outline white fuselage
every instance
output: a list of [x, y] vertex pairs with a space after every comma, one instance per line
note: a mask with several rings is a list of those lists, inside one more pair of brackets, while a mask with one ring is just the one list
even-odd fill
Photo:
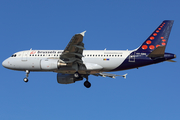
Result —
[[[27, 50], [25, 51], [21, 51], [14, 54], [3, 62], [3, 64], [7, 64], [5, 66], [10, 69], [23, 71], [27, 70], [34, 71], [52, 71], [62, 73], [74, 73], [75, 69], [74, 71], [71, 66], [69, 69], [67, 66], [63, 67], [61, 67], [58, 69], [52, 69], [48, 68], [53, 64], [49, 65], [50, 64], [47, 65], [43, 63], [42, 64], [42, 60], [46, 61], [46, 59], [53, 60], [58, 60], [63, 51], [64, 50]], [[124, 51], [116, 50], [84, 50], [82, 59], [83, 63], [86, 67], [86, 70], [80, 70], [80, 73], [85, 74], [86, 74], [85, 71], [87, 72], [87, 70], [90, 74], [94, 73], [98, 73], [100, 71], [110, 71], [116, 68], [122, 64], [123, 62], [133, 51], [127, 51], [129, 50]]]

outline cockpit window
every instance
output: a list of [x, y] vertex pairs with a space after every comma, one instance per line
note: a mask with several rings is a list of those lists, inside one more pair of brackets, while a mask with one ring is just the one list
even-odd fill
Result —
[[14, 54], [10, 57], [16, 57], [16, 54]]

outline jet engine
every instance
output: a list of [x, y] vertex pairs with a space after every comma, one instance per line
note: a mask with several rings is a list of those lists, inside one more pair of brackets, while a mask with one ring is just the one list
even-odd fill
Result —
[[75, 83], [75, 81], [83, 80], [83, 78], [77, 79], [75, 79], [73, 74], [66, 74], [58, 73], [57, 76], [57, 82], [61, 84], [68, 84]]
[[58, 59], [42, 59], [40, 63], [40, 66], [42, 70], [55, 70], [62, 66], [66, 66], [66, 63], [59, 62], [61, 61]]

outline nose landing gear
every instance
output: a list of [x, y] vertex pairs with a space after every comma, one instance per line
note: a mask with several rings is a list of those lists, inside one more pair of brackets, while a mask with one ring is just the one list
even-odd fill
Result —
[[28, 82], [28, 78], [30, 71], [28, 70], [26, 70], [26, 77], [22, 80], [27, 83]]

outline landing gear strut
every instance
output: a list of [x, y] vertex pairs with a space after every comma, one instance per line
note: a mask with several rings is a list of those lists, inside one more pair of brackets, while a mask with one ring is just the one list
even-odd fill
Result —
[[26, 77], [22, 80], [25, 80], [23, 81], [27, 83], [28, 82], [28, 78], [30, 71], [28, 70], [26, 70]]
[[74, 78], [77, 80], [83, 80], [83, 77], [87, 79], [86, 80], [84, 83], [84, 85], [86, 88], [90, 88], [91, 87], [91, 83], [88, 81], [88, 77], [89, 75], [88, 74], [84, 75], [81, 76], [78, 72], [75, 72], [74, 74]]

